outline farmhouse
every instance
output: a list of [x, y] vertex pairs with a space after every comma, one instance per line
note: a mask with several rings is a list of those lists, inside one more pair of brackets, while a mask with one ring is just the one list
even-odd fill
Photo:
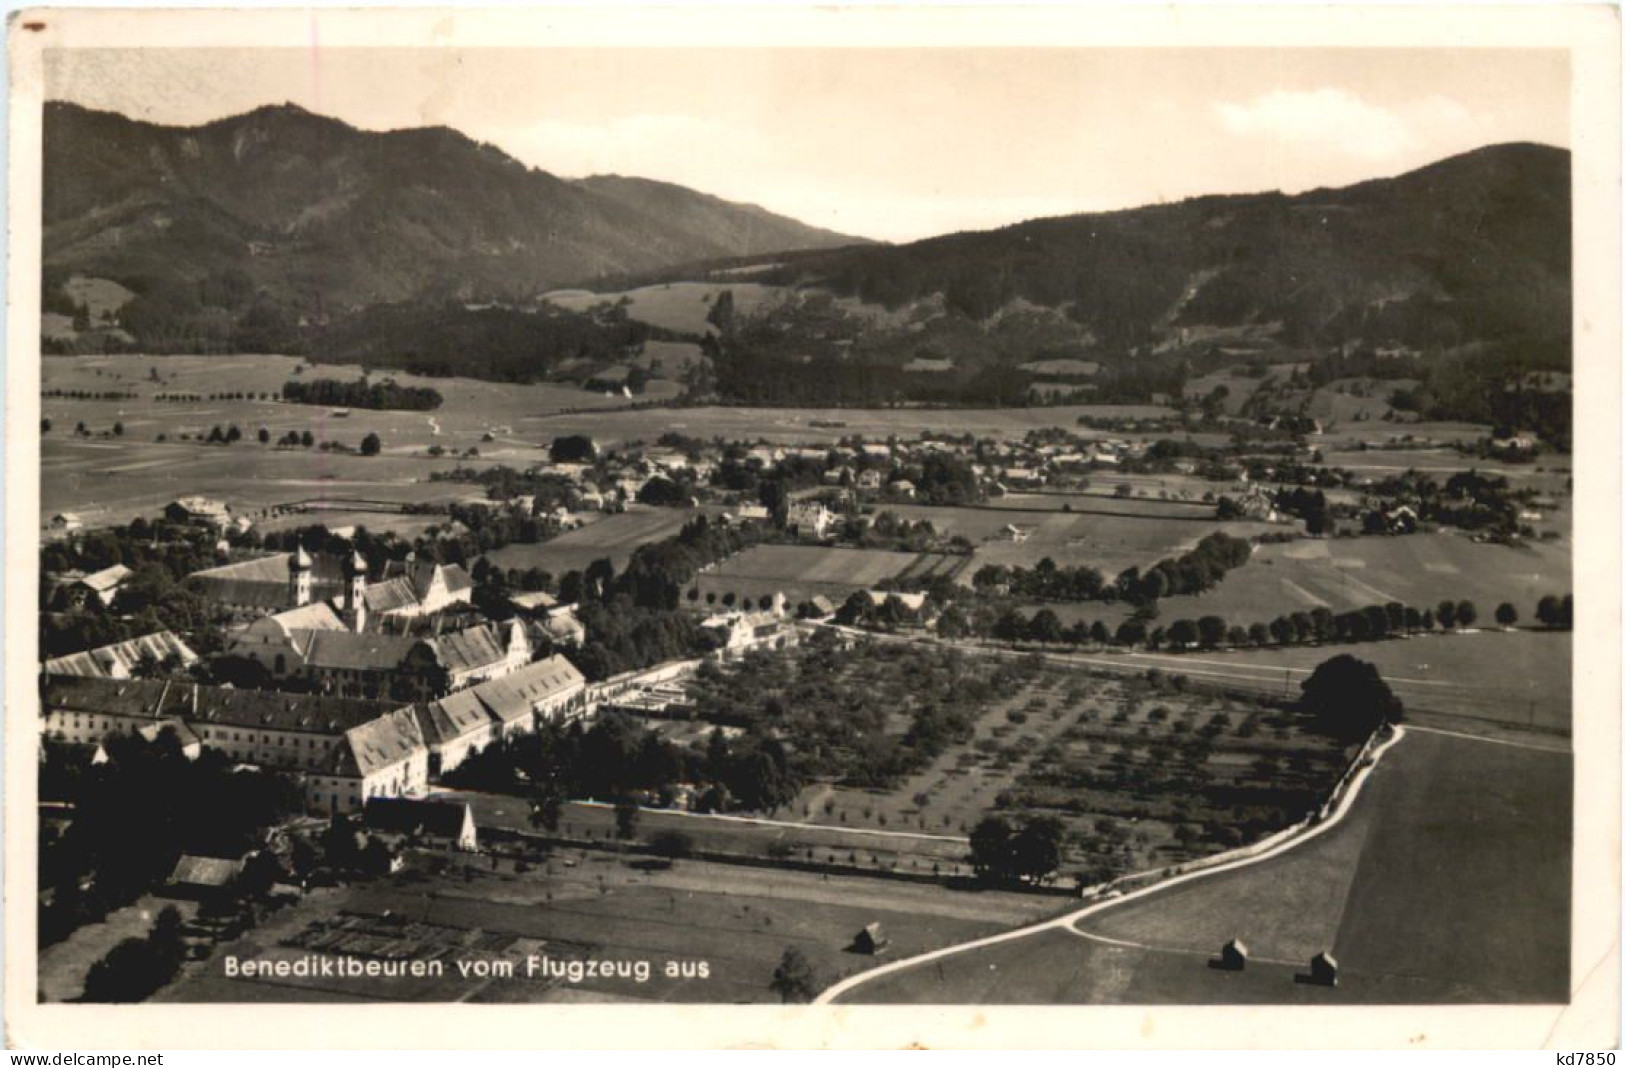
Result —
[[477, 850], [477, 832], [471, 808], [467, 803], [406, 798], [371, 798], [364, 807], [364, 820], [367, 828], [390, 834], [441, 842], [464, 851]]
[[805, 536], [822, 539], [836, 519], [835, 513], [831, 512], [822, 501], [792, 501], [787, 512], [786, 526]]
[[164, 513], [166, 517], [175, 522], [223, 530], [231, 523], [230, 507], [219, 500], [200, 496], [179, 498], [165, 507]]
[[189, 855], [182, 855], [165, 885], [166, 891], [172, 896], [201, 900], [208, 899], [222, 899], [228, 896], [233, 885], [243, 872], [245, 865], [244, 858], [225, 858]]
[[717, 655], [719, 659], [735, 658], [752, 649], [764, 647], [783, 650], [796, 642], [796, 629], [783, 615], [784, 595], [776, 594], [774, 610], [726, 613], [706, 619], [701, 625], [717, 637], [718, 647]]
[[104, 606], [112, 604], [119, 590], [133, 573], [126, 565], [119, 564], [88, 574], [72, 571], [60, 573], [52, 600], [75, 607], [82, 607], [94, 599]]
[[42, 667], [43, 674], [72, 675], [120, 679], [131, 678], [142, 665], [157, 667], [168, 663], [185, 668], [196, 662], [199, 657], [180, 638], [167, 630], [45, 661]]
[[55, 532], [64, 533], [75, 531], [83, 528], [83, 520], [77, 513], [63, 512], [53, 516], [50, 522], [50, 529]]

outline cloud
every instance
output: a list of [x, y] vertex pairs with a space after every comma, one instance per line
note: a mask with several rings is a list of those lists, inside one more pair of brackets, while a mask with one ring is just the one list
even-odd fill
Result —
[[1306, 91], [1274, 90], [1242, 103], [1218, 102], [1213, 105], [1224, 128], [1237, 136], [1270, 140], [1296, 147], [1336, 153], [1364, 160], [1390, 160], [1408, 156], [1433, 143], [1458, 140], [1476, 124], [1469, 110], [1451, 98], [1435, 95], [1388, 108], [1376, 105], [1342, 89], [1324, 88]]

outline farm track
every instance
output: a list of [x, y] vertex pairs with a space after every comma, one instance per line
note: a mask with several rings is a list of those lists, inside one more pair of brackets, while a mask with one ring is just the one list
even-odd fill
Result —
[[1335, 828], [1347, 818], [1365, 785], [1385, 754], [1405, 738], [1405, 727], [1396, 727], [1392, 736], [1374, 751], [1372, 763], [1356, 774], [1335, 810], [1329, 817], [1262, 852], [1173, 877], [1113, 899], [1092, 904], [1041, 923], [891, 963], [842, 981], [827, 989], [815, 999], [814, 1004], [831, 1004], [865, 983], [953, 955], [1029, 937], [1045, 931], [1058, 929], [1086, 938], [1076, 925], [1090, 917], [1166, 891], [1178, 886], [1269, 861], [1318, 838]]

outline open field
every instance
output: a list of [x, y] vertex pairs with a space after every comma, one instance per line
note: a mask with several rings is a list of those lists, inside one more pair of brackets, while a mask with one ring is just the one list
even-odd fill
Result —
[[1168, 597], [1160, 603], [1162, 621], [1213, 614], [1235, 623], [1267, 622], [1280, 614], [1323, 607], [1339, 612], [1392, 601], [1428, 608], [1444, 600], [1473, 600], [1482, 622], [1490, 619], [1498, 603], [1512, 601], [1524, 621], [1532, 620], [1536, 603], [1542, 595], [1572, 592], [1570, 547], [1562, 542], [1531, 542], [1515, 547], [1476, 542], [1460, 534], [1439, 533], [1384, 537], [1313, 539], [1256, 546], [1250, 561], [1209, 592], [1197, 597]]
[[1116, 496], [1108, 487], [1101, 487], [1094, 492], [1072, 493], [1053, 492], [1033, 493], [1011, 493], [987, 499], [985, 507], [997, 510], [1032, 511], [1071, 511], [1097, 514], [1162, 517], [1182, 519], [1213, 519], [1216, 504], [1200, 501], [1200, 494], [1193, 494], [1187, 499], [1162, 499], [1152, 494], [1125, 498]]
[[[511, 858], [467, 858], [474, 868], [466, 878], [459, 871], [466, 858], [453, 854], [451, 874], [433, 875], [420, 855], [408, 871], [371, 884], [319, 892], [275, 916], [235, 944], [220, 947], [209, 960], [188, 965], [182, 979], [154, 999], [161, 1002], [412, 1001], [546, 1002], [557, 1001], [774, 1002], [768, 983], [785, 947], [796, 946], [806, 956], [821, 984], [861, 970], [873, 959], [847, 950], [858, 929], [880, 921], [893, 942], [889, 955], [913, 953], [1031, 921], [1054, 907], [1053, 899], [999, 893], [964, 893], [873, 878], [826, 876], [680, 860], [667, 867], [646, 858], [587, 850], [560, 850], [530, 860], [520, 872]], [[324, 934], [345, 952], [398, 952], [421, 957], [438, 949], [446, 952], [446, 977], [380, 980], [227, 978], [223, 958], [291, 959], [306, 955]], [[590, 959], [651, 963], [650, 979], [595, 978], [576, 983], [525, 977], [525, 958], [533, 954], [559, 961]], [[518, 963], [514, 978], [460, 977], [457, 960], [504, 959]], [[708, 964], [708, 978], [666, 978], [668, 961]]]
[[1436, 634], [1366, 643], [1172, 654], [1154, 653], [1068, 654], [1061, 659], [1100, 666], [1156, 670], [1205, 682], [1283, 696], [1296, 695], [1299, 685], [1320, 663], [1344, 652], [1374, 664], [1410, 713], [1429, 713], [1567, 734], [1572, 723], [1572, 635], [1564, 632], [1483, 630], [1476, 633]]
[[592, 519], [582, 527], [547, 541], [533, 544], [511, 544], [488, 554], [492, 562], [507, 568], [540, 568], [558, 577], [572, 570], [583, 570], [595, 560], [610, 558], [617, 570], [624, 568], [637, 546], [675, 535], [687, 523], [707, 511], [703, 509], [662, 508], [633, 504], [625, 512]]
[[[625, 406], [628, 402], [558, 385], [526, 385], [395, 375], [403, 385], [434, 387], [446, 400], [433, 412], [354, 410], [340, 418], [325, 406], [253, 400], [156, 401], [157, 393], [278, 392], [303, 360], [279, 356], [185, 357], [44, 357], [41, 382], [46, 390], [135, 390], [136, 400], [97, 401], [44, 397], [43, 412], [54, 427], [42, 440], [42, 510], [45, 517], [64, 510], [80, 513], [90, 526], [125, 521], [138, 514], [150, 515], [176, 496], [198, 494], [221, 497], [237, 511], [251, 513], [268, 505], [326, 495], [434, 501], [467, 494], [453, 484], [422, 485], [432, 471], [453, 469], [458, 461], [426, 457], [431, 445], [456, 453], [478, 448], [480, 459], [461, 461], [474, 466], [502, 463], [521, 467], [544, 460], [552, 435], [537, 422], [543, 415], [568, 408]], [[368, 458], [314, 449], [279, 450], [255, 440], [261, 426], [276, 440], [288, 431], [310, 431], [318, 443], [333, 440], [355, 448], [367, 433], [379, 434], [383, 454]], [[179, 441], [180, 435], [206, 435], [212, 427], [236, 424], [245, 437], [233, 446], [209, 446]], [[300, 377], [354, 379], [359, 367], [311, 366]], [[76, 439], [71, 431], [79, 421], [95, 436], [122, 422], [123, 437]]]
[[601, 443], [617, 444], [632, 440], [653, 441], [668, 430], [696, 437], [786, 443], [832, 443], [845, 436], [864, 435], [880, 441], [891, 435], [914, 437], [926, 432], [1022, 439], [1030, 429], [1065, 428], [1086, 436], [1100, 436], [1075, 425], [1081, 415], [1124, 418], [1168, 416], [1172, 410], [1157, 406], [1066, 405], [1062, 406], [1006, 409], [863, 408], [795, 409], [722, 407], [716, 406], [648, 409], [546, 416], [526, 426], [542, 438], [579, 433], [592, 435]]
[[542, 300], [569, 310], [581, 312], [603, 303], [614, 304], [624, 299], [628, 301], [627, 314], [632, 319], [683, 334], [702, 335], [715, 332], [707, 321], [715, 296], [725, 290], [732, 292], [736, 314], [748, 315], [782, 298], [785, 289], [746, 282], [711, 283], [707, 282], [675, 282], [616, 292], [597, 293], [586, 290], [556, 290], [543, 294]]
[[[977, 545], [971, 564], [960, 573], [961, 581], [968, 583], [978, 569], [987, 564], [1031, 566], [1046, 556], [1063, 566], [1088, 565], [1111, 578], [1130, 566], [1144, 566], [1188, 550], [1207, 535], [1219, 530], [1240, 538], [1283, 530], [1282, 526], [1248, 521], [1225, 522], [1168, 515], [1095, 514], [1077, 510], [1070, 513], [1051, 509], [1023, 513], [1006, 508], [976, 508], [886, 504], [879, 508], [909, 521], [929, 521], [940, 534], [963, 536]], [[1007, 525], [1015, 525], [1029, 534], [1023, 542], [1015, 543], [1006, 530]], [[1114, 502], [1089, 497], [1087, 505], [1109, 510]], [[1178, 506], [1158, 505], [1170, 513]]]
[[[385, 455], [370, 457], [302, 449], [278, 449], [246, 440], [231, 446], [208, 446], [177, 442], [97, 441], [50, 435], [42, 446], [41, 522], [60, 511], [77, 512], [89, 527], [126, 522], [138, 515], [152, 517], [177, 496], [202, 495], [223, 499], [238, 514], [254, 516], [269, 506], [324, 498], [367, 499], [420, 503], [449, 501], [484, 496], [480, 487], [466, 483], [426, 481], [431, 470], [451, 470], [455, 463]], [[341, 523], [334, 513], [310, 512], [303, 522]], [[365, 525], [381, 525], [394, 517], [378, 514]]]
[[922, 577], [939, 572], [953, 573], [967, 558], [955, 556], [805, 545], [756, 545], [698, 575], [693, 584], [704, 598], [714, 593], [719, 602], [729, 593], [738, 601], [753, 600], [782, 591], [792, 606], [820, 594], [830, 599], [838, 607], [854, 591], [871, 588], [881, 580], [905, 575]]
[[[1380, 764], [1347, 818], [1327, 832], [1273, 859], [1193, 881], [1098, 912], [1069, 928], [1054, 928], [895, 972], [850, 990], [842, 1001], [876, 1003], [1194, 1004], [1199, 1003], [1564, 1003], [1568, 996], [1570, 790], [1572, 759], [1568, 754], [1413, 731]], [[1329, 949], [1340, 963], [1339, 986], [1331, 989], [1294, 982], [1310, 952]], [[1205, 963], [1233, 935], [1246, 942], [1255, 955], [1243, 972], [1216, 971]]]

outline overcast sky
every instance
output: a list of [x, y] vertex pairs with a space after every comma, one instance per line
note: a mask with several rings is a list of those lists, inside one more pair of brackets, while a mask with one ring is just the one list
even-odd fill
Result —
[[685, 50], [299, 49], [145, 49], [48, 52], [47, 95], [158, 122], [193, 125], [272, 103], [291, 102], [369, 130], [442, 123], [497, 145], [524, 162], [567, 177], [609, 172], [669, 180], [847, 233], [892, 240], [997, 226], [1037, 216], [1129, 207], [1203, 193], [1306, 189], [1390, 175], [1484, 144], [1520, 140], [1568, 146], [1568, 60], [1565, 52], [1532, 50], [820, 49]]

